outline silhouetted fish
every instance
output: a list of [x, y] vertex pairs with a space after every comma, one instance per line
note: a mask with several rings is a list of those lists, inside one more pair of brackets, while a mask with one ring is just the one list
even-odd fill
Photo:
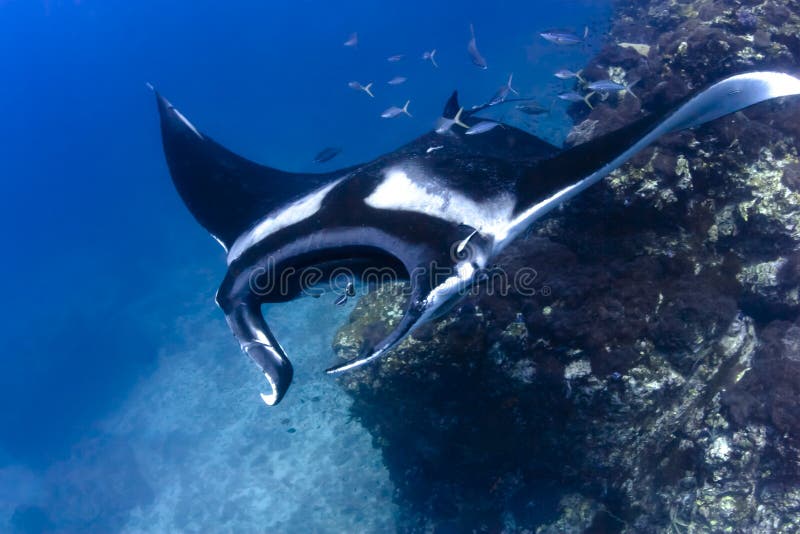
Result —
[[470, 24], [471, 37], [468, 43], [468, 52], [472, 59], [473, 64], [482, 69], [487, 69], [488, 67], [487, 62], [480, 53], [477, 48], [475, 33], [473, 24]]
[[530, 104], [518, 105], [515, 107], [520, 111], [529, 115], [538, 115], [548, 113], [549, 109], [545, 108], [535, 102]]
[[313, 161], [316, 163], [324, 163], [330, 161], [340, 153], [343, 149], [336, 147], [327, 147], [321, 151], [314, 157]]

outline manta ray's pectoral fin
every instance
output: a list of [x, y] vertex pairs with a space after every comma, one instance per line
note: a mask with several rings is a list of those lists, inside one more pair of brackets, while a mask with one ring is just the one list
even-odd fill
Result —
[[280, 402], [287, 390], [292, 380], [293, 374], [293, 368], [284, 351], [271, 332], [263, 318], [259, 304], [255, 302], [242, 302], [229, 309], [225, 309], [227, 321], [232, 332], [239, 342], [242, 349], [259, 367], [267, 380], [270, 389], [270, 393], [261, 393], [261, 398], [267, 405], [272, 406]]
[[154, 90], [159, 112], [163, 146], [166, 159], [175, 187], [192, 214], [228, 251], [240, 235], [252, 227], [268, 213], [341, 177], [354, 168], [341, 169], [328, 173], [293, 173], [258, 164], [238, 155], [219, 144], [192, 124], [176, 107]]
[[692, 96], [669, 112], [653, 114], [622, 128], [566, 150], [551, 158], [539, 161], [519, 177], [516, 189], [515, 215], [504, 229], [498, 234], [493, 252], [497, 253], [523, 232], [535, 221], [560, 204], [572, 198], [608, 175], [665, 134], [697, 126], [767, 100], [785, 96], [800, 95], [800, 79], [785, 73], [764, 71], [741, 74], [726, 78]]

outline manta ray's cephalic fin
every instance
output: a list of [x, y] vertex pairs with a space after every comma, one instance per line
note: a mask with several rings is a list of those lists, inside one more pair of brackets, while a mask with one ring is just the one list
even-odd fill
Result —
[[[425, 311], [425, 300], [429, 291], [412, 279], [411, 284], [411, 294], [403, 317], [393, 330], [376, 346], [368, 346], [362, 351], [362, 355], [358, 357], [337, 365], [326, 370], [327, 374], [335, 374], [350, 370], [385, 356], [388, 352], [422, 323]], [[421, 275], [420, 280], [427, 275]]]
[[260, 304], [256, 302], [242, 302], [227, 310], [223, 309], [226, 313], [226, 319], [233, 334], [240, 343], [241, 348], [260, 368], [270, 387], [270, 393], [261, 393], [261, 398], [267, 405], [272, 406], [280, 402], [291, 384], [293, 376], [293, 368], [283, 349], [272, 334], [263, 318], [260, 308]]

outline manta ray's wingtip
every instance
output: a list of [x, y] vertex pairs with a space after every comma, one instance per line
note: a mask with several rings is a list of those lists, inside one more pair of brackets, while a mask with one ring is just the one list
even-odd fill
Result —
[[782, 72], [768, 71], [761, 71], [750, 74], [757, 77], [769, 87], [769, 97], [773, 98], [785, 96], [791, 96], [800, 94], [800, 78], [792, 74]]
[[162, 120], [162, 136], [164, 129], [174, 132], [189, 132], [201, 140], [205, 139], [199, 131], [186, 117], [155, 89], [153, 85], [148, 82], [145, 85], [152, 90], [156, 98], [159, 114]]
[[160, 94], [153, 83], [148, 81], [143, 85], [155, 96], [157, 104], [159, 109], [159, 113], [163, 115], [165, 113], [169, 111], [172, 106], [170, 102]]

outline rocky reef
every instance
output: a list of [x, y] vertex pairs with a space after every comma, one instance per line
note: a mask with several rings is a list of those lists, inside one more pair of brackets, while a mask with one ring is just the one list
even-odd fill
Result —
[[[797, 99], [766, 103], [693, 131], [668, 136], [600, 184], [537, 225], [530, 236], [511, 247], [498, 261], [510, 274], [524, 267], [537, 271], [531, 292], [498, 287], [471, 296], [452, 314], [414, 334], [380, 363], [341, 376], [340, 382], [354, 400], [350, 413], [372, 433], [397, 488], [396, 502], [405, 510], [401, 529], [407, 532], [797, 532], [800, 528], [800, 106]], [[623, 93], [594, 101], [594, 110], [579, 102], [569, 110], [576, 124], [569, 141], [576, 144], [673, 104], [692, 91], [726, 75], [756, 69], [793, 70], [800, 64], [800, 9], [795, 1], [648, 0], [618, 4], [608, 42], [583, 70], [586, 79], [611, 79], [634, 86], [636, 97]], [[384, 286], [363, 297], [333, 344], [342, 359], [357, 355], [366, 338], [379, 337], [399, 319], [403, 303], [399, 286]]]

